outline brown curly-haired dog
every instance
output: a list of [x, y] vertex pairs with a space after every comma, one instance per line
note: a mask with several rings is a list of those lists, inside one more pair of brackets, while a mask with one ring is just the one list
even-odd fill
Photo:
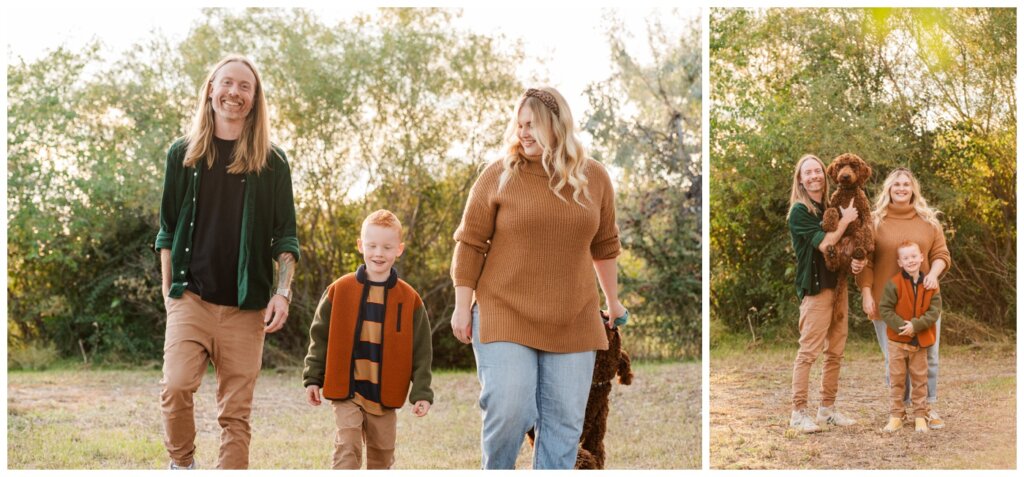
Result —
[[[609, 344], [608, 350], [600, 350], [596, 353], [592, 384], [587, 404], [575, 469], [604, 469], [605, 453], [603, 441], [607, 428], [607, 419], [609, 411], [609, 397], [613, 379], [618, 375], [618, 383], [625, 385], [631, 384], [633, 377], [629, 354], [621, 347], [621, 338], [618, 327], [606, 330]], [[532, 428], [528, 433], [529, 442], [532, 448], [534, 444], [534, 432]], [[602, 318], [607, 322], [608, 316], [602, 311]]]
[[826, 233], [836, 231], [840, 217], [839, 207], [849, 207], [852, 202], [858, 213], [858, 218], [848, 226], [840, 240], [825, 253], [826, 267], [830, 270], [843, 272], [848, 270], [852, 259], [862, 260], [874, 250], [874, 236], [869, 203], [863, 187], [872, 174], [872, 168], [863, 160], [853, 153], [844, 153], [834, 159], [826, 169], [826, 173], [838, 187], [830, 198], [823, 216], [822, 227]]

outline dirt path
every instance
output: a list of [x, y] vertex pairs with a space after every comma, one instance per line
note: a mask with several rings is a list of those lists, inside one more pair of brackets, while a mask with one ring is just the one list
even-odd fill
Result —
[[[792, 363], [797, 349], [713, 350], [710, 365], [710, 444], [711, 468], [720, 469], [965, 469], [1011, 469], [1016, 467], [1016, 399], [1015, 348], [1012, 344], [971, 348], [942, 347], [937, 409], [947, 422], [946, 429], [916, 435], [912, 427], [891, 435], [881, 431], [888, 417], [887, 392], [884, 381], [882, 356], [875, 343], [850, 343], [847, 348], [841, 375], [838, 405], [843, 412], [858, 420], [857, 426], [809, 435], [786, 434], [790, 412]], [[816, 413], [819, 397], [821, 362], [820, 357], [810, 376], [809, 409]]]

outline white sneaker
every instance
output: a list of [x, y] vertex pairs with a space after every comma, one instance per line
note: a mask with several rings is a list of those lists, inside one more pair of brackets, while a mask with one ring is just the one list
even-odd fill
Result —
[[790, 427], [802, 433], [810, 433], [819, 432], [821, 429], [807, 413], [806, 410], [793, 410], [791, 416]]
[[941, 429], [945, 427], [944, 421], [936, 411], [932, 408], [927, 415], [928, 427], [934, 430]]
[[834, 406], [830, 407], [821, 406], [818, 410], [816, 421], [823, 426], [825, 424], [844, 427], [856, 424], [855, 420], [847, 417], [836, 410]]
[[179, 466], [172, 460], [169, 465], [168, 470], [193, 470], [197, 468], [195, 459], [187, 466]]

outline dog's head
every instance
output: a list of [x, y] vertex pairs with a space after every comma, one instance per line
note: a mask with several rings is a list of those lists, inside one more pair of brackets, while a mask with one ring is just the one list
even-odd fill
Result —
[[866, 162], [856, 155], [851, 153], [844, 153], [834, 159], [826, 169], [826, 174], [831, 178], [833, 182], [844, 188], [862, 187], [871, 176], [872, 170]]

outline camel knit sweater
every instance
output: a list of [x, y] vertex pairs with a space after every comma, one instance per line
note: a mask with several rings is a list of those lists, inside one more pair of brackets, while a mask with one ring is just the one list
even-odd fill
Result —
[[868, 261], [861, 273], [857, 275], [857, 283], [859, 290], [870, 286], [876, 306], [880, 301], [887, 282], [899, 272], [897, 246], [906, 240], [917, 243], [925, 258], [920, 269], [921, 273], [927, 274], [933, 262], [938, 259], [946, 263], [944, 274], [950, 269], [951, 257], [942, 231], [920, 217], [911, 205], [889, 204], [886, 216], [875, 230], [875, 251], [868, 257]]
[[498, 185], [503, 166], [500, 160], [490, 164], [472, 187], [460, 225], [454, 235], [456, 242], [451, 271], [454, 285], [474, 288], [480, 319], [480, 338], [482, 342], [508, 341], [544, 351], [563, 353], [607, 349], [607, 339], [599, 313], [600, 306], [593, 261], [615, 258], [620, 252], [619, 232], [615, 222], [614, 192], [609, 175], [599, 162], [588, 159], [584, 169], [592, 202], [579, 195], [586, 208], [572, 199], [572, 187], [567, 185], [562, 191], [563, 201], [549, 188], [549, 178], [539, 161], [530, 161], [498, 191]]

